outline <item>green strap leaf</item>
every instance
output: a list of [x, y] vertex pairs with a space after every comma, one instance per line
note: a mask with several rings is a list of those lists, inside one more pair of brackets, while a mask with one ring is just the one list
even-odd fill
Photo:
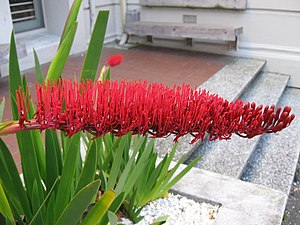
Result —
[[[57, 178], [54, 183], [44, 200], [40, 205], [38, 209], [32, 219], [29, 225], [30, 225], [35, 222], [35, 220], [40, 214], [40, 213], [48, 200], [50, 196], [52, 196], [51, 197], [48, 203], [48, 207], [46, 215], [47, 216], [42, 218], [46, 218], [46, 222], [44, 223], [48, 224], [47, 221], [49, 221], [49, 214], [52, 219], [53, 217], [51, 213], [51, 212], [55, 211], [53, 210], [54, 200], [54, 195], [51, 195], [53, 192], [55, 188], [57, 183], [59, 182], [60, 178], [61, 177], [57, 177]], [[49, 223], [52, 224], [54, 223]]]
[[72, 27], [72, 25], [76, 22], [78, 14], [82, 1], [83, 0], [74, 0], [68, 15], [67, 19], [65, 23], [64, 29], [61, 37], [59, 46], [61, 46], [68, 33]]
[[96, 147], [97, 147], [96, 141], [92, 141], [91, 143], [90, 141], [90, 147], [89, 147], [85, 162], [84, 161], [84, 166], [81, 173], [80, 177], [75, 193], [76, 193], [80, 190], [86, 185], [94, 180], [96, 171], [97, 159], [97, 151]]
[[22, 207], [23, 214], [24, 212], [27, 219], [32, 217], [31, 207], [28, 198], [21, 180], [15, 163], [10, 151], [9, 150], [6, 145], [0, 137], [0, 176], [4, 186], [3, 187], [4, 189], [9, 191], [12, 198], [11, 199], [16, 199], [20, 200], [16, 202], [15, 205], [18, 206]]
[[[46, 176], [46, 168], [45, 153], [41, 134], [39, 131], [35, 130], [29, 132], [32, 137], [33, 142], [32, 143], [34, 147], [35, 151], [34, 152], [36, 155], [39, 171], [43, 180], [45, 180]], [[30, 98], [26, 100], [29, 101], [30, 110], [29, 110], [28, 114], [29, 118], [32, 118], [34, 115], [35, 111], [33, 103], [31, 99]], [[24, 74], [23, 77], [22, 81], [23, 89], [24, 90], [26, 90], [28, 87], [27, 82], [26, 76]], [[30, 96], [30, 90], [28, 89], [28, 92]]]
[[110, 206], [114, 200], [115, 194], [116, 193], [112, 190], [109, 190], [105, 192], [101, 198], [95, 205], [92, 209], [87, 215], [83, 221], [81, 225], [93, 225], [98, 224], [107, 212]]
[[107, 24], [108, 19], [109, 15], [109, 11], [99, 11], [94, 27], [93, 31], [88, 48], [84, 61], [81, 72], [81, 74], [80, 78], [85, 80], [90, 79], [90, 80], [94, 80], [97, 72], [100, 58], [104, 41]]
[[45, 81], [49, 81], [56, 80], [60, 78], [61, 74], [69, 55], [74, 39], [77, 28], [78, 23], [74, 22], [72, 26], [70, 28], [58, 50], [48, 70], [48, 72]]
[[156, 219], [155, 220], [151, 225], [160, 225], [166, 223], [167, 220], [169, 216], [161, 216]]
[[[39, 189], [37, 185], [37, 182], [34, 182], [33, 187], [32, 195], [31, 198], [31, 202], [33, 211], [36, 215], [35, 216], [31, 222], [30, 224], [36, 224], [34, 225], [44, 224], [44, 222], [43, 213], [37, 213], [40, 209], [40, 205], [41, 205], [43, 200], [43, 196]], [[40, 210], [43, 211], [45, 210]]]
[[62, 171], [61, 180], [60, 184], [57, 191], [55, 206], [55, 219], [58, 219], [67, 205], [71, 197], [72, 189], [73, 182], [76, 168], [76, 163], [78, 159], [80, 148], [80, 133], [78, 133], [73, 136], [68, 148], [66, 157], [64, 161], [64, 166]]
[[120, 172], [120, 165], [121, 167], [123, 153], [126, 139], [126, 136], [124, 136], [122, 137], [117, 150], [114, 152], [113, 161], [109, 175], [108, 184], [107, 188], [110, 189], [114, 189], [117, 182], [117, 179]]
[[107, 215], [108, 215], [110, 225], [117, 225], [118, 223], [118, 219], [116, 215], [117, 214], [112, 213], [114, 212], [108, 211]]
[[43, 76], [42, 70], [37, 54], [35, 50], [33, 50], [34, 55], [35, 67], [36, 77], [36, 81], [40, 84], [42, 84], [44, 79]]
[[13, 31], [11, 34], [10, 46], [9, 59], [9, 77], [10, 97], [13, 120], [18, 120], [19, 118], [18, 109], [17, 105], [15, 101], [16, 96], [16, 92], [22, 84], [21, 76], [19, 66], [17, 54], [15, 39]]
[[0, 104], [0, 121], [1, 123], [2, 119], [4, 111], [5, 102], [5, 98], [3, 96], [3, 99], [1, 103]]
[[48, 129], [45, 133], [45, 140], [46, 160], [46, 183], [47, 191], [49, 191], [56, 179], [61, 173], [62, 163], [62, 159], [61, 152], [57, 135], [55, 131]]
[[60, 217], [57, 222], [56, 225], [73, 225], [78, 223], [78, 222], [81, 218], [83, 214], [90, 204], [93, 198], [97, 193], [100, 185], [100, 180], [96, 180], [86, 186], [76, 194], [65, 209]]
[[1, 201], [0, 208], [0, 213], [12, 223], [14, 223], [14, 221], [13, 214], [7, 199], [5, 193], [1, 184], [1, 181], [0, 184], [0, 203]]

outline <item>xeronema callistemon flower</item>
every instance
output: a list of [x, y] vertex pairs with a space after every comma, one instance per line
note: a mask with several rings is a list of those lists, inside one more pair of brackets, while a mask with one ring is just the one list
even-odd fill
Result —
[[190, 133], [194, 138], [192, 144], [199, 139], [203, 139], [207, 133], [210, 140], [223, 139], [229, 139], [234, 133], [242, 137], [250, 138], [265, 133], [275, 133], [289, 126], [295, 116], [291, 113], [291, 107], [287, 106], [275, 110], [275, 106], [264, 106], [238, 100], [234, 102], [230, 102], [216, 95], [209, 93], [205, 90], [196, 90], [185, 84], [171, 88], [159, 83], [148, 84], [144, 81], [96, 82], [88, 81], [80, 83], [62, 79], [56, 82], [36, 86], [37, 100], [37, 110], [33, 120], [27, 121], [26, 114], [25, 94], [20, 91], [17, 92], [17, 102], [20, 115], [19, 125], [21, 130], [38, 129], [43, 130], [49, 128], [63, 130], [70, 136], [80, 131], [86, 131], [98, 137], [111, 132], [118, 136], [131, 132], [144, 135], [149, 132], [153, 137], [164, 137], [175, 133], [175, 142], [180, 137]]

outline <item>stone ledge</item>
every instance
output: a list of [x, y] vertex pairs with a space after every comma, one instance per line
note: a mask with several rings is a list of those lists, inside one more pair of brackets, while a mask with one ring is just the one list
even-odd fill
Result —
[[[173, 187], [172, 191], [186, 196], [196, 200], [202, 200], [221, 204], [221, 207], [217, 216], [215, 224], [220, 225], [279, 225], [281, 224], [287, 200], [287, 195], [282, 192], [254, 184], [248, 183], [222, 175], [196, 168], [192, 168], [190, 172], [179, 182]], [[185, 165], [181, 165], [178, 172], [185, 168]]]
[[140, 4], [143, 6], [158, 7], [177, 7], [198, 8], [210, 8], [225, 9], [229, 9], [242, 10], [246, 9], [246, 0], [140, 0]]

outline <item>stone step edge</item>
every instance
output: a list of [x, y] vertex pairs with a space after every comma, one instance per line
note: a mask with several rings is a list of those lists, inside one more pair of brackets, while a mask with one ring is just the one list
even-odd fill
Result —
[[[192, 168], [171, 190], [172, 192], [180, 194], [198, 201], [202, 201], [215, 204], [220, 204], [221, 207], [216, 217], [216, 220], [214, 224], [225, 225], [251, 225], [255, 224], [274, 225], [281, 225], [288, 196], [283, 192], [271, 189], [260, 185], [249, 183], [236, 179], [219, 174], [207, 171], [197, 168]], [[186, 165], [181, 164], [177, 172], [178, 173], [184, 169]], [[175, 166], [174, 162], [171, 166]]]
[[[300, 158], [300, 147], [299, 142], [294, 143], [294, 145], [290, 146], [291, 139], [287, 138], [282, 139], [281, 135], [277, 136], [273, 136], [266, 140], [267, 143], [270, 143], [263, 149], [278, 149], [284, 152], [285, 148], [294, 149], [289, 151], [288, 155], [291, 161], [287, 162], [284, 160], [286, 165], [292, 165], [288, 167], [284, 167], [287, 172], [284, 177], [285, 177], [285, 183], [287, 186], [278, 186], [277, 182], [267, 183], [257, 182], [257, 178], [253, 179], [247, 180], [245, 176], [247, 173], [247, 168], [252, 165], [252, 162], [256, 159], [255, 155], [258, 152], [253, 152], [254, 155], [252, 155], [245, 171], [240, 178], [241, 179], [247, 182], [251, 182], [269, 187], [273, 189], [279, 190], [289, 195], [293, 183], [298, 162]], [[291, 129], [290, 131], [286, 130], [282, 133], [290, 132], [295, 134], [295, 130], [298, 126], [292, 124], [291, 126], [286, 129]], [[273, 146], [271, 145], [277, 142], [277, 141], [281, 143], [281, 146]], [[287, 98], [291, 93], [284, 93], [287, 95], [283, 95], [283, 98]], [[286, 104], [280, 100], [278, 105], [282, 106]], [[296, 120], [293, 122], [299, 123], [300, 121], [296, 115]], [[299, 110], [292, 112], [299, 116]], [[268, 178], [274, 174], [267, 173]], [[264, 180], [261, 178], [267, 176], [260, 176], [259, 181]], [[264, 171], [270, 171], [264, 168], [262, 173], [264, 175]], [[282, 161], [279, 157], [276, 162]], [[297, 134], [296, 139], [300, 138]], [[280, 178], [281, 182], [280, 185], [282, 184], [282, 178]], [[283, 134], [283, 137], [286, 137], [286, 134]], [[289, 87], [287, 89], [295, 89]], [[295, 96], [294, 99], [298, 99]], [[282, 177], [282, 173], [280, 177]], [[293, 100], [296, 101], [298, 100]]]
[[[251, 161], [252, 158], [254, 153], [255, 153], [255, 150], [258, 144], [261, 140], [262, 136], [260, 136], [257, 141], [254, 147], [251, 152], [248, 156], [247, 160], [245, 161], [244, 166], [240, 172], [238, 178], [240, 179], [245, 172], [247, 168], [247, 167]], [[278, 106], [278, 104], [282, 95], [284, 92], [290, 79], [290, 75], [277, 73], [268, 72], [266, 73], [278, 74], [280, 76], [287, 76], [287, 80], [286, 81], [285, 86], [281, 91], [280, 96], [274, 104], [275, 104], [277, 108]]]
[[[256, 147], [261, 139], [262, 136], [260, 136], [256, 138], [257, 139], [252, 141], [250, 146], [248, 147], [252, 149], [248, 152], [250, 154], [244, 155], [246, 156], [242, 158], [243, 160], [241, 165], [240, 163], [238, 168], [236, 168], [238, 173], [234, 174], [231, 173], [227, 171], [231, 171], [227, 169], [225, 174], [228, 176], [231, 176], [237, 179], [240, 179], [246, 169], [249, 162], [249, 160], [251, 160], [256, 148]], [[267, 72], [263, 72], [261, 73], [262, 77], [260, 78], [271, 79], [267, 77], [262, 76], [265, 74], [270, 74], [278, 76], [283, 76], [285, 80], [283, 81], [282, 79], [280, 82], [281, 87], [280, 92], [278, 95], [279, 96], [274, 103], [277, 105], [280, 99], [280, 97], [284, 91], [288, 82], [290, 77], [284, 74], [275, 73]], [[234, 144], [232, 143], [228, 143], [228, 145]], [[246, 144], [250, 144], [250, 143], [244, 143]], [[201, 168], [204, 169], [206, 168]]]

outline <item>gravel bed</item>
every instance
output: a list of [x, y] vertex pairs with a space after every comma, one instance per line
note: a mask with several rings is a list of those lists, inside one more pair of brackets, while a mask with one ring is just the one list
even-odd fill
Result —
[[[219, 205], [212, 205], [205, 203], [200, 203], [180, 195], [170, 193], [167, 198], [162, 198], [148, 204], [142, 211], [140, 215], [145, 218], [137, 224], [140, 225], [148, 225], [154, 222], [157, 217], [164, 216], [169, 216], [165, 224], [168, 225], [187, 225], [185, 224], [194, 225], [208, 225], [214, 222], [219, 209]], [[129, 219], [122, 218], [119, 224], [129, 225], [133, 224]]]

